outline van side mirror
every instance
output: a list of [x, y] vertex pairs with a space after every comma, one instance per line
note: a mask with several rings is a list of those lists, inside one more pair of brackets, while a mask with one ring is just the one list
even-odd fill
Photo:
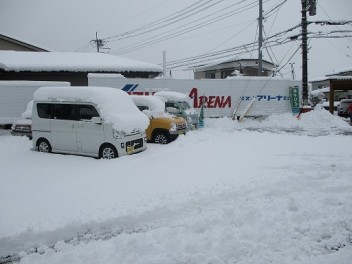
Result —
[[166, 111], [171, 114], [179, 114], [180, 112], [177, 108], [171, 107], [166, 107]]
[[103, 122], [101, 118], [102, 117], [92, 117], [91, 122], [95, 123], [96, 124], [102, 124]]

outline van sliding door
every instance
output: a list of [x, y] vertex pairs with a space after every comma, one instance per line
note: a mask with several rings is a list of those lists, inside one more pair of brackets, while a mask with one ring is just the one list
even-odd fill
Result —
[[51, 142], [53, 150], [57, 150], [65, 152], [77, 152], [76, 133], [76, 129], [75, 125], [77, 117], [76, 113], [77, 109], [76, 105], [72, 104], [53, 104], [52, 107], [53, 119], [51, 119], [51, 128], [52, 142]]
[[86, 105], [78, 105], [78, 119], [79, 119], [77, 127], [77, 141], [78, 151], [84, 153], [97, 154], [99, 150], [100, 145], [104, 142], [104, 124], [96, 124], [91, 121], [92, 117], [100, 117], [97, 111], [93, 105]]

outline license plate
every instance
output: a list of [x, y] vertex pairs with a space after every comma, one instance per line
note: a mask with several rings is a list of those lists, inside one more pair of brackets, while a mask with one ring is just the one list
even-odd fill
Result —
[[127, 146], [127, 154], [130, 154], [128, 155], [133, 154], [134, 148], [134, 146]]

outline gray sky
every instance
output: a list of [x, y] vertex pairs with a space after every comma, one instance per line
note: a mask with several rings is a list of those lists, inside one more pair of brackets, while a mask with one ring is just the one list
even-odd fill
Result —
[[[259, 56], [256, 48], [244, 45], [256, 41], [258, 36], [257, 23], [259, 0], [150, 0], [146, 1], [138, 0], [121, 1], [111, 0], [90, 1], [86, 0], [0, 0], [0, 33], [55, 51], [73, 51], [96, 52], [92, 41], [98, 31], [98, 37], [105, 40], [104, 52], [120, 56], [158, 64], [162, 62], [162, 52], [166, 51], [168, 61], [178, 60], [240, 47], [236, 52], [224, 53], [229, 58], [249, 58]], [[340, 69], [352, 67], [352, 37], [348, 38], [312, 38], [309, 42], [309, 79], [316, 78]], [[284, 31], [299, 24], [301, 19], [301, 0], [263, 0], [265, 20], [264, 25], [265, 37]], [[271, 38], [280, 42], [277, 46], [264, 49], [264, 59], [275, 62], [285, 77], [291, 77], [290, 63], [294, 63], [296, 77], [301, 78], [301, 60], [300, 41], [291, 41], [285, 44], [279, 44], [290, 36], [299, 34], [300, 27], [278, 38]], [[307, 18], [311, 21], [322, 20], [352, 20], [352, 0], [318, 0], [317, 16]], [[308, 32], [352, 30], [352, 25], [342, 26], [321, 26], [309, 25]], [[177, 77], [190, 77], [192, 73], [173, 68], [173, 75]], [[352, 33], [343, 33], [351, 37]], [[284, 1], [283, 6], [277, 6]], [[270, 12], [276, 6], [280, 7]]]

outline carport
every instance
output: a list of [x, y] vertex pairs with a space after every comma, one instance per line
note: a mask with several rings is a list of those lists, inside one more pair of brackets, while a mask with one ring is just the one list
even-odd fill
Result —
[[329, 103], [329, 112], [333, 114], [334, 112], [334, 99], [335, 91], [339, 90], [340, 91], [348, 91], [352, 90], [352, 76], [331, 76], [327, 77], [327, 81], [328, 80], [330, 84]]

